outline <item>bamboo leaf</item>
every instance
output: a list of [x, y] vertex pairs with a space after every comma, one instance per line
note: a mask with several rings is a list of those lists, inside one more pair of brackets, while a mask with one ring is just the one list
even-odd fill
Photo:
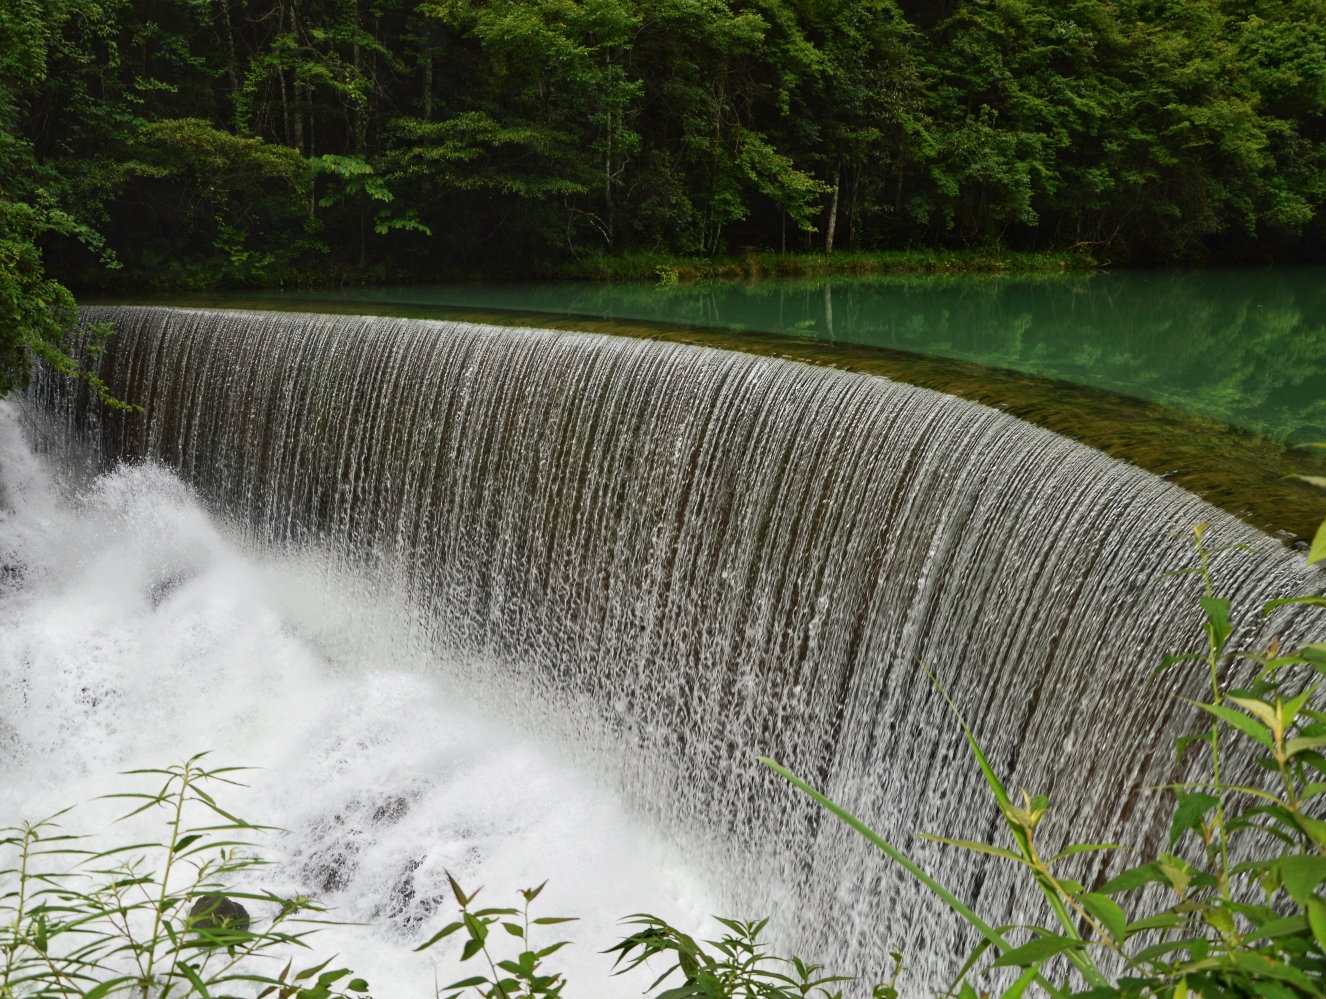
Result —
[[190, 983], [203, 999], [211, 999], [210, 994], [198, 974], [187, 962], [181, 961], [179, 965], [180, 970]]
[[947, 837], [926, 833], [919, 833], [919, 837], [924, 839], [956, 846], [972, 851], [1005, 858], [1021, 864], [1027, 864], [1026, 860], [1019, 855], [1007, 849], [984, 844], [976, 841], [952, 839]]
[[480, 976], [475, 976], [451, 984], [445, 987], [447, 990], [454, 989], [462, 989], [480, 985], [487, 984], [488, 980], [484, 977]]
[[1038, 966], [1031, 966], [1002, 994], [1001, 999], [1020, 999], [1037, 976]]
[[124, 984], [134, 980], [129, 977], [120, 977], [101, 982], [82, 996], [82, 999], [101, 999]]

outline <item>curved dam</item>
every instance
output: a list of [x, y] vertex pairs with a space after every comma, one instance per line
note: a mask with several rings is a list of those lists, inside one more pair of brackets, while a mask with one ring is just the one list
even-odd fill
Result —
[[[939, 675], [1007, 783], [1051, 796], [1044, 838], [1131, 842], [1158, 832], [1159, 797], [1140, 791], [1173, 776], [1173, 740], [1195, 724], [1180, 696], [1201, 696], [1205, 676], [1177, 669], [1147, 689], [1161, 652], [1198, 647], [1195, 580], [1164, 574], [1192, 563], [1190, 527], [1209, 520], [1215, 545], [1244, 544], [1216, 561], [1216, 579], [1246, 636], [1265, 599], [1320, 589], [1319, 574], [1280, 544], [1158, 477], [982, 405], [880, 378], [753, 355], [600, 335], [381, 318], [130, 307], [85, 309], [85, 321], [111, 321], [119, 331], [97, 368], [113, 394], [140, 409], [109, 410], [77, 384], [42, 375], [26, 398], [74, 449], [89, 447], [98, 468], [143, 461], [167, 465], [260, 551], [317, 553], [323, 567], [406, 610], [407, 630], [451, 682], [520, 730], [538, 732], [689, 852], [736, 917], [772, 915], [777, 942], [844, 972], [878, 979], [894, 946], [907, 954], [906, 993], [942, 990], [972, 941], [957, 920], [882, 856], [752, 760], [772, 755], [862, 818], [996, 924], [1037, 918], [1016, 908], [1007, 867], [916, 838], [920, 830], [982, 840], [999, 835], [999, 822], [953, 717], [918, 664]], [[1087, 883], [1128, 860], [1085, 857], [1071, 874]], [[1277, 618], [1277, 633], [1293, 637], [1318, 617]]]

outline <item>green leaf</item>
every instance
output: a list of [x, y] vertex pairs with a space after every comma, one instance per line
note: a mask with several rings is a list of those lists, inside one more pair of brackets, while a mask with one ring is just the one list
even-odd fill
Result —
[[204, 999], [210, 999], [210, 994], [202, 981], [196, 972], [187, 962], [181, 961], [178, 966], [183, 974], [189, 981], [192, 986], [199, 994]]
[[1198, 600], [1207, 617], [1208, 623], [1206, 628], [1216, 648], [1222, 648], [1225, 642], [1233, 630], [1229, 620], [1231, 601], [1224, 598], [1207, 597], [1203, 596]]
[[1303, 915], [1273, 919], [1265, 923], [1250, 934], [1246, 939], [1251, 941], [1263, 938], [1272, 938], [1283, 935], [1299, 933], [1308, 928], [1308, 919]]
[[974, 927], [988, 940], [1006, 950], [1011, 948], [1003, 937], [985, 922], [934, 878], [930, 876], [905, 854], [895, 848], [844, 808], [822, 794], [791, 772], [770, 758], [758, 757], [759, 761], [812, 798], [869, 841], [910, 873]]
[[1083, 949], [1085, 942], [1052, 934], [1048, 934], [1032, 940], [1001, 956], [993, 963], [992, 967], [1028, 967], [1035, 965], [1052, 956], [1070, 950]]
[[1307, 855], [1289, 855], [1283, 857], [1280, 862], [1281, 879], [1283, 887], [1300, 907], [1305, 906], [1318, 885], [1326, 878], [1326, 857]]
[[523, 927], [517, 924], [505, 922], [501, 925], [506, 929], [509, 934], [519, 938], [524, 938], [524, 931]]
[[445, 927], [426, 942], [415, 949], [415, 952], [424, 950], [432, 946], [441, 940], [462, 928], [464, 924], [460, 922], [453, 922]]
[[370, 991], [369, 984], [363, 978], [356, 978], [351, 980], [345, 988], [348, 991], [364, 993]]
[[1125, 941], [1127, 934], [1127, 919], [1121, 907], [1114, 901], [1104, 894], [1087, 892], [1078, 896], [1078, 900], [1089, 913], [1101, 924], [1111, 937], [1120, 942]]
[[[1305, 605], [1321, 607], [1326, 607], [1326, 597], [1318, 596], [1300, 596], [1302, 597], [1281, 598], [1270, 601], [1263, 606], [1263, 616], [1268, 615], [1277, 608], [1288, 605]], [[1317, 537], [1320, 537], [1320, 530]]]
[[1274, 742], [1270, 732], [1266, 728], [1253, 718], [1241, 712], [1220, 705], [1216, 705], [1199, 702], [1190, 702], [1225, 721], [1235, 728], [1269, 748], [1274, 748]]
[[1321, 848], [1326, 848], [1326, 822], [1302, 814], [1298, 814], [1293, 817], [1297, 825]]
[[573, 921], [578, 921], [579, 917], [542, 917], [532, 920], [532, 923], [539, 925], [549, 925]]
[[464, 961], [468, 960], [481, 951], [484, 945], [484, 940], [477, 938], [471, 938], [465, 942], [461, 960]]
[[1278, 723], [1277, 713], [1275, 705], [1259, 698], [1253, 697], [1244, 697], [1231, 694], [1227, 699], [1260, 721], [1269, 729], [1274, 731]]
[[1109, 881], [1100, 889], [1100, 894], [1111, 895], [1135, 889], [1153, 881], [1164, 882], [1168, 880], [1161, 871], [1159, 862], [1154, 861], [1125, 871]]
[[919, 833], [920, 838], [960, 847], [969, 850], [1009, 859], [1021, 864], [1027, 864], [1026, 860], [1014, 852], [1007, 849], [989, 845], [975, 841], [954, 839], [927, 833]]
[[1306, 750], [1326, 747], [1326, 736], [1313, 736], [1311, 737], [1296, 737], [1288, 740], [1285, 744], [1286, 755], [1292, 757]]
[[1314, 643], [1302, 646], [1297, 651], [1298, 656], [1305, 660], [1320, 673], [1326, 674], [1326, 646]]
[[474, 895], [467, 896], [464, 891], [452, 875], [448, 872], [446, 872], [449, 883], [452, 889], [458, 905], [461, 909], [465, 909], [473, 898]]
[[203, 838], [204, 834], [198, 833], [183, 836], [176, 842], [173, 852], [177, 853], [185, 849], [198, 840]]
[[1298, 993], [1294, 990], [1275, 981], [1262, 979], [1254, 979], [1250, 984], [1257, 995], [1263, 999], [1299, 999]]
[[1318, 896], [1314, 895], [1307, 901], [1307, 912], [1309, 924], [1318, 943], [1322, 950], [1326, 952], [1326, 903]]
[[329, 958], [320, 965], [305, 969], [297, 973], [294, 977], [293, 981], [300, 981], [311, 977], [319, 973], [329, 964], [333, 958]]
[[1151, 961], [1173, 951], [1180, 949], [1190, 948], [1194, 945], [1206, 945], [1205, 938], [1196, 937], [1165, 941], [1145, 948], [1134, 955], [1134, 960], [1138, 962]]
[[1031, 966], [1001, 995], [1001, 999], [1021, 999], [1027, 989], [1036, 977], [1038, 970], [1037, 966]]
[[1311, 565], [1326, 558], [1326, 520], [1319, 527], [1315, 535], [1307, 556], [1307, 564]]
[[1175, 738], [1176, 748], [1176, 764], [1182, 761], [1185, 752], [1188, 746], [1193, 743], [1199, 741], [1210, 743], [1212, 738], [1212, 733], [1208, 731], [1202, 733]]
[[100, 983], [83, 995], [80, 999], [102, 999], [111, 992], [121, 986], [132, 981], [130, 977], [122, 977], [111, 979]]
[[1129, 936], [1151, 929], [1177, 929], [1185, 925], [1187, 921], [1185, 917], [1176, 913], [1163, 913], [1158, 915], [1142, 919], [1128, 925], [1127, 932]]
[[1190, 829], [1200, 828], [1205, 815], [1219, 804], [1219, 797], [1204, 793], [1192, 793], [1185, 796], [1180, 802], [1172, 820], [1170, 835], [1170, 843], [1171, 847]]
[[447, 990], [454, 989], [462, 989], [480, 985], [487, 984], [488, 980], [484, 977], [480, 976], [476, 976], [453, 983], [445, 987]]

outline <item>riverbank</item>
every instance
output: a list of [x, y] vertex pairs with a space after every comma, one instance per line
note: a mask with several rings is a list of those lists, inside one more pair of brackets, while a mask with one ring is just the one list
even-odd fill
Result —
[[995, 247], [978, 250], [927, 249], [820, 253], [783, 253], [759, 250], [716, 256], [693, 256], [656, 253], [587, 256], [579, 260], [518, 265], [506, 270], [454, 266], [449, 262], [427, 268], [377, 265], [340, 270], [265, 272], [233, 272], [227, 268], [185, 267], [163, 272], [132, 270], [56, 276], [80, 298], [116, 295], [318, 291], [400, 285], [515, 283], [554, 280], [609, 283], [686, 284], [703, 280], [756, 281], [765, 278], [819, 278], [829, 276], [915, 275], [950, 276], [1044, 275], [1097, 272], [1111, 263], [1080, 250], [1056, 253], [1022, 252]]
[[997, 247], [978, 250], [954, 250], [932, 249], [872, 251], [840, 251], [832, 253], [783, 253], [754, 250], [744, 253], [710, 257], [648, 253], [588, 258], [547, 270], [543, 277], [606, 282], [657, 281], [668, 283], [711, 279], [746, 280], [768, 277], [815, 277], [831, 275], [914, 274], [1000, 274], [1085, 272], [1107, 265], [1081, 249], [1056, 253], [1020, 252]]

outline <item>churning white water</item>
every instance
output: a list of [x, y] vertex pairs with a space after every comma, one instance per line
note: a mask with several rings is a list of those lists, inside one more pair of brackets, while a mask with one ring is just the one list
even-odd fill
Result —
[[[398, 657], [398, 647], [373, 635], [362, 606], [349, 616], [341, 594], [296, 560], [264, 558], [220, 528], [173, 473], [154, 464], [122, 468], [64, 496], [22, 437], [17, 404], [0, 406], [0, 817], [38, 819], [68, 805], [84, 803], [62, 822], [71, 831], [100, 832], [102, 846], [160, 832], [144, 819], [125, 827], [106, 824], [124, 806], [90, 800], [109, 791], [146, 789], [116, 772], [173, 763], [196, 751], [212, 750], [216, 762], [251, 765], [247, 790], [222, 791], [222, 802], [245, 817], [288, 829], [262, 844], [279, 866], [263, 875], [276, 891], [315, 893], [334, 909], [331, 918], [368, 925], [323, 930], [315, 950], [365, 974], [379, 996], [426, 998], [434, 993], [434, 964], [443, 985], [460, 977], [452, 945], [415, 955], [409, 949], [455, 913], [444, 869], [471, 889], [484, 885], [487, 904], [515, 904], [515, 890], [550, 880], [534, 914], [581, 916], [563, 935], [575, 942], [556, 957], [580, 996], [621, 995], [632, 983], [610, 979], [602, 949], [620, 937], [617, 918], [646, 908], [701, 930], [715, 906], [709, 891], [656, 836], [627, 815], [619, 802], [534, 736], [479, 717], [434, 661], [428, 671]], [[391, 627], [389, 612], [376, 617], [375, 625]]]
[[[631, 904], [568, 897], [557, 909], [769, 916], [781, 943], [867, 981], [887, 972], [890, 945], [902, 946], [912, 970], [902, 984], [914, 996], [942, 990], [973, 939], [906, 875], [751, 759], [772, 754], [839, 799], [997, 924], [1039, 921], [1006, 865], [915, 838], [920, 830], [985, 841], [1000, 824], [950, 713], [916, 663], [938, 671], [1007, 782], [1052, 796], [1043, 837], [1143, 844], [1163, 807], [1139, 789], [1171, 778], [1173, 737], [1189, 730], [1204, 676], [1179, 668], [1148, 689], [1146, 679], [1164, 650], [1190, 649], [1200, 638], [1193, 577], [1164, 577], [1193, 558], [1183, 533], [1207, 520], [1215, 543], [1242, 543], [1219, 560], [1216, 579], [1246, 640], [1266, 598], [1320, 588], [1320, 575], [1275, 542], [1159, 478], [984, 406], [878, 378], [736, 353], [614, 337], [361, 317], [128, 308], [88, 310], [120, 330], [97, 368], [114, 393], [143, 410], [117, 414], [62, 379], [41, 379], [26, 400], [58, 454], [86, 442], [100, 466], [143, 460], [170, 466], [262, 559], [220, 554], [195, 571], [188, 560], [225, 545], [172, 542], [174, 517], [202, 517], [188, 501], [140, 500], [170, 481], [161, 471], [120, 472], [96, 488], [69, 529], [52, 528], [51, 584], [68, 594], [99, 579], [107, 596], [60, 605], [80, 629], [97, 620], [122, 639], [86, 638], [86, 652], [140, 646], [159, 673], [193, 677], [173, 699], [163, 679], [144, 680], [153, 715], [112, 738], [155, 747], [164, 727], [232, 703], [211, 745], [269, 746], [286, 792], [265, 791], [302, 852], [288, 869], [388, 933], [405, 933], [393, 890], [421, 915], [438, 867], [469, 847], [574, 890], [650, 895]], [[37, 724], [62, 733], [138, 676], [137, 653], [122, 653], [114, 684], [51, 680], [70, 702]], [[483, 717], [501, 719], [569, 760], [567, 770], [442, 708], [472, 696]], [[684, 849], [715, 898], [709, 903], [650, 852], [654, 834]], [[493, 786], [521, 764], [540, 776], [544, 807], [523, 808]], [[1062, 872], [1090, 884], [1127, 858], [1085, 855]], [[581, 820], [586, 810], [617, 808], [578, 772], [612, 787], [631, 819]], [[1286, 639], [1314, 625], [1314, 614], [1283, 614], [1270, 623]], [[422, 796], [394, 826], [386, 817], [408, 786]], [[56, 635], [39, 614], [25, 609], [13, 628]], [[177, 631], [209, 652], [170, 658]], [[158, 551], [178, 551], [179, 570], [157, 571]], [[378, 771], [378, 753], [402, 763]]]

